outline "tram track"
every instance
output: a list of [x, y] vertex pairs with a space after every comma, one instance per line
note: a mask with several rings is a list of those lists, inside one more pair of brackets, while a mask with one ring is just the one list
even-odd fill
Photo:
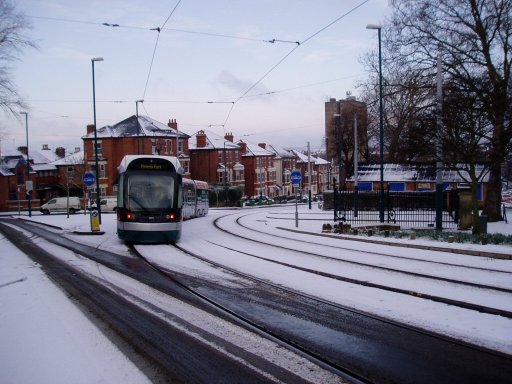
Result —
[[[127, 329], [121, 324], [135, 316], [132, 312], [124, 311], [120, 314], [113, 313], [106, 303], [97, 304], [95, 297], [107, 297], [108, 293], [102, 292], [101, 286], [109, 288], [112, 297], [110, 305], [119, 310], [121, 306], [131, 307], [130, 301], [140, 303], [144, 300], [108, 281], [100, 282], [87, 276], [72, 266], [52, 256], [45, 251], [41, 251], [33, 241], [42, 238], [51, 243], [65, 248], [74, 252], [82, 257], [96, 262], [162, 292], [185, 300], [201, 309], [225, 319], [283, 347], [342, 379], [342, 383], [370, 384], [374, 382], [340, 365], [335, 364], [299, 345], [295, 345], [292, 341], [271, 332], [260, 325], [220, 304], [184, 283], [176, 276], [159, 268], [142, 256], [134, 246], [129, 246], [128, 249], [137, 262], [130, 261], [131, 257], [117, 255], [58, 236], [36, 225], [14, 221], [10, 223], [27, 231], [26, 241], [18, 241], [21, 250], [33, 255], [42, 252], [45, 256], [35, 259], [43, 265], [50, 261], [78, 281], [73, 284], [73, 294], [78, 299], [81, 295], [81, 290], [76, 287], [87, 285], [89, 281], [93, 282], [94, 288], [86, 292], [93, 300], [84, 300], [85, 305], [94, 312], [99, 311], [106, 317], [105, 321], [113, 326], [127, 341], [142, 335], [132, 326]], [[146, 340], [135, 342], [136, 348], [142, 350], [144, 355], [162, 365], [165, 370], [172, 371], [173, 361], [167, 363], [160, 347], [156, 346], [160, 340], [150, 340], [154, 345], [148, 345]], [[141, 321], [151, 321], [155, 314], [166, 314], [167, 310], [163, 308], [154, 308], [150, 311], [137, 307], [137, 324], [141, 325]], [[268, 367], [277, 378], [267, 381], [283, 383], [282, 377], [291, 376], [269, 365]], [[0, 225], [0, 232], [12, 239], [21, 235], [14, 235], [13, 229]], [[310, 382], [306, 379], [302, 381], [301, 377], [291, 375], [293, 381], [283, 380], [287, 382]], [[254, 377], [247, 382], [266, 382]], [[141, 303], [146, 308], [155, 306], [149, 303]], [[237, 352], [241, 356], [250, 354], [241, 350]], [[61, 279], [55, 275], [54, 280], [61, 283]], [[240, 372], [240, 378], [244, 377], [245, 372]], [[207, 378], [199, 382], [211, 382]], [[148, 268], [154, 273], [143, 271]], [[232, 382], [233, 377], [225, 382]], [[156, 328], [162, 326], [155, 323]], [[68, 289], [64, 282], [64, 289]], [[118, 304], [119, 300], [125, 304]], [[162, 336], [160, 331], [154, 330]], [[251, 360], [258, 360], [251, 356]], [[173, 317], [169, 314], [164, 317]], [[179, 293], [180, 290], [186, 293]], [[119, 295], [119, 299], [114, 298]]]
[[[299, 291], [282, 286], [240, 271], [197, 254], [189, 251], [184, 247], [177, 244], [172, 245], [189, 258], [191, 257], [212, 266], [212, 268], [228, 271], [229, 273], [268, 287], [274, 290], [282, 291], [285, 296], [303, 298], [320, 304], [325, 307], [329, 307], [336, 311], [348, 312], [377, 322], [384, 323], [395, 329], [395, 332], [411, 332], [448, 345], [458, 345], [463, 348], [473, 349], [484, 353], [494, 355], [496, 351], [489, 350], [484, 347], [478, 346], [417, 327], [412, 326], [363, 312], [310, 295], [304, 293]], [[269, 331], [272, 325], [259, 323], [251, 318], [247, 319], [245, 315], [240, 315], [237, 311], [233, 311], [230, 306], [220, 303], [213, 295], [206, 299], [219, 308], [255, 326], [260, 330], [287, 343], [300, 350], [310, 354], [307, 350], [312, 348], [301, 345], [306, 342], [296, 335], [297, 341], [291, 340], [289, 335], [283, 337], [279, 335], [279, 331]], [[171, 267], [166, 267], [156, 264], [149, 258], [142, 256], [149, 263], [166, 275], [170, 276], [174, 279], [181, 280], [184, 287], [199, 296], [205, 296], [196, 288], [191, 288], [191, 285], [200, 284], [193, 278], [190, 283], [185, 282], [187, 278], [173, 270]], [[315, 353], [311, 354], [316, 358], [320, 356], [321, 361], [336, 367], [337, 364], [327, 358]], [[512, 356], [498, 352], [498, 356], [506, 359], [512, 361]], [[361, 374], [357, 371], [356, 378]], [[367, 382], [364, 378], [360, 381]], [[247, 299], [251, 302], [251, 297]]]
[[[387, 340], [384, 345], [389, 342], [399, 349], [403, 349], [403, 352], [393, 352], [389, 351], [385, 352], [386, 347], [379, 355], [380, 357], [369, 365], [364, 359], [359, 362], [357, 369], [353, 369], [353, 365], [356, 364], [352, 358], [342, 355], [345, 353], [357, 353], [361, 348], [364, 356], [365, 347], [359, 346], [353, 348], [351, 344], [337, 346], [347, 349], [342, 351], [336, 352], [334, 356], [345, 360], [348, 364], [348, 368], [344, 368], [345, 376], [350, 374], [346, 372], [351, 372], [355, 373], [356, 378], [354, 382], [422, 382], [409, 379], [408, 380], [384, 379], [381, 372], [376, 374], [374, 365], [379, 365], [379, 367], [385, 371], [391, 363], [393, 356], [400, 355], [400, 366], [394, 374], [408, 375], [413, 373], [416, 374], [418, 369], [425, 370], [424, 363], [411, 351], [407, 351], [413, 346], [421, 346], [420, 350], [416, 351], [416, 353], [424, 354], [421, 350], [425, 349], [430, 352], [430, 348], [435, 348], [438, 352], [434, 353], [428, 352], [423, 358], [438, 360], [434, 365], [429, 368], [429, 374], [425, 377], [430, 382], [430, 378], [432, 374], [431, 369], [441, 376], [446, 375], [443, 380], [435, 382], [453, 382], [453, 375], [450, 380], [450, 372], [444, 372], [441, 362], [446, 363], [443, 359], [451, 359], [456, 357], [461, 360], [458, 363], [452, 362], [448, 363], [455, 366], [459, 369], [468, 370], [467, 377], [483, 377], [480, 375], [490, 374], [485, 372], [491, 367], [502, 366], [510, 366], [510, 362], [512, 357], [506, 354], [445, 337], [438, 337], [434, 334], [420, 330], [413, 329], [413, 327], [396, 324], [388, 320], [381, 319], [376, 316], [371, 317], [370, 315], [340, 306], [336, 307], [331, 303], [326, 301], [322, 302], [316, 298], [307, 296], [302, 294], [302, 299], [297, 299], [292, 301], [302, 300], [300, 305], [287, 304], [289, 310], [305, 307], [310, 308], [308, 314], [318, 316], [325, 321], [331, 321], [334, 326], [344, 330], [348, 325], [348, 320], [355, 316], [360, 320], [354, 322], [363, 329], [370, 330], [374, 333], [380, 328], [379, 335]], [[166, 267], [156, 266], [161, 270], [159, 274], [162, 278], [172, 280], [171, 275], [176, 280], [180, 280], [184, 286], [196, 291], [201, 295], [209, 297], [210, 301], [207, 305], [212, 305], [211, 301], [217, 301], [216, 296], [205, 295], [201, 290], [209, 289], [214, 292], [229, 292], [229, 299], [243, 290], [229, 289], [226, 291], [220, 291], [217, 286], [210, 286], [211, 282], [209, 283], [191, 276], [185, 276], [181, 273], [177, 273]], [[92, 247], [81, 248], [79, 253], [98, 262], [111, 267], [104, 256], [100, 256], [95, 254], [98, 250]], [[280, 299], [290, 301], [290, 294], [294, 296], [300, 292], [283, 291], [283, 287], [275, 285], [271, 288], [285, 293], [275, 295], [274, 300]], [[133, 269], [132, 261], [130, 263], [130, 275], [141, 279], [134, 271], [138, 270], [141, 266]], [[382, 341], [374, 343], [373, 347], [368, 347], [367, 353], [376, 347], [383, 348]], [[64, 238], [61, 243], [67, 247], [74, 248], [72, 242]], [[309, 340], [299, 342], [297, 346], [306, 345], [305, 352], [309, 349]], [[256, 282], [261, 285], [270, 286], [263, 279]], [[496, 372], [502, 372], [506, 375], [507, 369], [502, 368], [498, 369], [496, 367]], [[361, 338], [366, 343], [372, 343], [367, 336]], [[226, 270], [226, 266], [220, 265], [214, 265], [214, 268], [221, 268]], [[466, 363], [470, 361], [480, 362], [474, 366]], [[239, 310], [235, 305], [235, 310], [232, 309], [233, 314], [238, 314]], [[480, 365], [486, 368], [482, 371], [476, 367]], [[273, 303], [273, 300], [264, 300], [265, 303]], [[377, 327], [373, 322], [374, 320], [381, 324]], [[39, 236], [45, 232], [39, 230], [37, 236]], [[192, 288], [196, 285], [199, 285], [202, 289]], [[211, 264], [210, 260], [204, 259], [203, 261]], [[252, 309], [255, 303], [248, 303]], [[151, 268], [154, 269], [155, 265], [151, 262]], [[246, 317], [247, 313], [242, 313], [241, 316]], [[261, 314], [262, 319], [268, 315]], [[396, 330], [393, 332], [389, 331], [392, 328]], [[251, 276], [244, 276], [245, 280]], [[255, 325], [262, 325], [256, 321]], [[291, 338], [286, 335], [285, 340]], [[272, 312], [272, 307], [267, 310]], [[233, 274], [236, 271], [228, 271]], [[342, 317], [340, 313], [346, 313]], [[471, 371], [477, 369], [477, 373]], [[148, 247], [149, 253], [152, 249]], [[196, 257], [201, 255], [190, 255]], [[491, 376], [495, 375], [493, 370]], [[418, 368], [411, 368], [416, 365]], [[236, 276], [240, 276], [239, 271]], [[256, 298], [252, 296], [252, 301]], [[267, 328], [268, 324], [262, 328]], [[481, 363], [481, 361], [486, 361], [486, 363]], [[169, 246], [170, 251], [173, 248]], [[318, 355], [322, 357], [323, 353]], [[238, 305], [242, 305], [241, 301]], [[503, 361], [507, 363], [500, 363]], [[147, 265], [146, 261], [143, 262]]]
[[[424, 290], [420, 291], [409, 288], [403, 288], [372, 282], [367, 279], [359, 279], [309, 268], [304, 268], [296, 264], [281, 261], [223, 245], [218, 243], [214, 245], [255, 258], [303, 271], [346, 282], [412, 296], [491, 314], [503, 316], [508, 318], [512, 318], [512, 311], [496, 308], [478, 303], [465, 301], [430, 293]], [[512, 293], [511, 289], [494, 285], [485, 284], [422, 273], [413, 272], [406, 270], [386, 267], [345, 258], [327, 256], [322, 254], [284, 245], [268, 243], [264, 245], [289, 252], [310, 256], [339, 263], [346, 263], [357, 266], [408, 276], [453, 284], [457, 286], [463, 286], [491, 292], [500, 292], [504, 294]], [[219, 223], [220, 220], [225, 220], [227, 216], [214, 220], [215, 227], [219, 230], [230, 235], [254, 242], [261, 242], [261, 238], [257, 239], [222, 227]], [[239, 222], [245, 216], [236, 218], [236, 223], [252, 233], [265, 235], [274, 238], [291, 240], [287, 237], [250, 228]], [[356, 252], [349, 247], [326, 245], [301, 239], [301, 243], [312, 244], [319, 247]], [[483, 268], [476, 268], [480, 272], [485, 272], [512, 277], [512, 273], [507, 271], [487, 270]], [[476, 269], [458, 264], [456, 268]], [[427, 264], [434, 264], [437, 262], [428, 260]], [[423, 260], [414, 259], [418, 264]], [[384, 252], [381, 256], [388, 257]], [[372, 251], [373, 255], [379, 254]]]

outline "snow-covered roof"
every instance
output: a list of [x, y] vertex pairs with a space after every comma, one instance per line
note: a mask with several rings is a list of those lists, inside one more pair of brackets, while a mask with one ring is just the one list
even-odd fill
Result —
[[49, 171], [56, 170], [57, 168], [56, 166], [51, 164], [46, 163], [43, 163], [39, 164], [35, 164], [31, 165], [31, 169], [37, 172], [40, 171]]
[[244, 140], [240, 140], [236, 143], [245, 143], [246, 145], [246, 153], [242, 156], [271, 156], [275, 155], [274, 153], [270, 151], [259, 146], [259, 145], [243, 141]]
[[[108, 125], [97, 129], [96, 134], [98, 138], [107, 137], [131, 137], [139, 135], [140, 136], [149, 136], [162, 137], [160, 136], [176, 137], [176, 135], [180, 138], [189, 138], [190, 136], [176, 129], [172, 128], [165, 124], [157, 121], [147, 116], [138, 115], [138, 120], [139, 124], [137, 124], [137, 115], [133, 115], [128, 118], [114, 125], [110, 126]], [[94, 132], [92, 132], [82, 137], [82, 139], [87, 138], [94, 138]]]
[[315, 163], [316, 161], [316, 160], [312, 155], [308, 160], [308, 155], [295, 150], [292, 150], [292, 151], [298, 158], [298, 162], [301, 163], [306, 163], [310, 162]]
[[65, 157], [52, 162], [52, 165], [56, 166], [71, 165], [80, 165], [84, 164], [84, 153], [80, 151], [79, 151]]
[[242, 149], [238, 145], [211, 131], [206, 130], [202, 130], [201, 133], [206, 135], [206, 146], [197, 148], [197, 136], [198, 132], [194, 134], [190, 137], [189, 144], [189, 150], [201, 150], [224, 149]]
[[278, 159], [288, 158], [292, 158], [296, 156], [292, 152], [287, 150], [283, 148], [272, 144], [268, 144], [265, 149], [267, 149], [275, 154]]
[[[384, 177], [384, 181], [397, 182], [413, 181], [420, 182], [434, 182], [436, 179], [436, 171], [434, 165], [395, 164], [384, 164], [383, 169]], [[358, 170], [358, 181], [380, 181], [380, 164], [369, 164], [367, 165], [359, 165]], [[465, 182], [469, 179], [467, 171], [458, 171], [454, 168], [444, 168], [442, 174], [442, 178], [443, 182]], [[478, 177], [484, 169], [484, 165], [476, 165], [476, 172]], [[489, 176], [487, 172], [480, 181], [488, 182]], [[354, 180], [353, 174], [348, 180]]]
[[39, 149], [35, 150], [29, 148], [29, 156], [31, 163], [36, 164], [50, 163], [59, 159], [61, 158], [55, 153], [55, 151], [48, 148]]

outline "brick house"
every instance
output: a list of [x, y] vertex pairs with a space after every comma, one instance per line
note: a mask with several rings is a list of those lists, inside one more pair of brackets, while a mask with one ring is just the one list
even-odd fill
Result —
[[0, 210], [6, 211], [20, 209], [27, 209], [28, 205], [26, 183], [29, 179], [35, 185], [35, 173], [30, 166], [28, 175], [27, 172], [26, 150], [24, 155], [19, 151], [12, 152], [3, 155], [0, 160]]
[[297, 156], [293, 152], [269, 143], [265, 148], [266, 149], [274, 154], [274, 166], [276, 170], [276, 185], [277, 193], [276, 197], [280, 197], [284, 198], [293, 194], [293, 186], [290, 180], [291, 172], [296, 168]]
[[[178, 157], [184, 170], [184, 177], [190, 177], [190, 161], [188, 147], [188, 140], [190, 136], [178, 130], [176, 119], [171, 121], [166, 125], [146, 116], [134, 115], [112, 126], [106, 126], [96, 130], [97, 140], [99, 186], [101, 196], [111, 196], [117, 194], [117, 187], [116, 183], [118, 176], [117, 168], [124, 156], [128, 154], [153, 155], [158, 154]], [[84, 153], [85, 171], [96, 172], [94, 144], [94, 125], [87, 125], [87, 135], [82, 137], [84, 144]]]
[[222, 137], [214, 133], [207, 131], [201, 130], [191, 136], [189, 143], [190, 161], [190, 172], [193, 179], [206, 181], [213, 188], [226, 188], [229, 186], [235, 186], [245, 189], [245, 170], [244, 166], [241, 162], [241, 156], [242, 148], [233, 142], [233, 133], [227, 133]]
[[278, 190], [276, 184], [276, 169], [274, 165], [274, 160], [275, 154], [265, 148], [266, 144], [263, 143], [256, 145], [240, 140], [236, 144], [241, 147], [242, 153], [241, 159], [245, 170], [245, 195], [249, 196], [264, 195], [274, 198], [278, 195]]

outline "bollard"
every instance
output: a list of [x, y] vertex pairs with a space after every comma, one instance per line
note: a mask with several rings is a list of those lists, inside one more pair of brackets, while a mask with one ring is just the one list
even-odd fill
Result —
[[368, 237], [374, 236], [373, 235], [373, 230], [372, 229], [368, 229], [368, 232], [367, 230]]
[[448, 236], [448, 243], [454, 243], [455, 239], [455, 236], [451, 235], [452, 236]]
[[410, 240], [416, 240], [416, 234], [415, 232], [411, 232], [410, 235]]

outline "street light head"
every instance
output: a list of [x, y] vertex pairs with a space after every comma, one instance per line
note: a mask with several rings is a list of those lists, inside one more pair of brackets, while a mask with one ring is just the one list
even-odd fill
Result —
[[19, 112], [20, 114], [28, 116], [28, 113], [26, 112]]
[[104, 61], [103, 57], [96, 57], [91, 59], [92, 62], [99, 61]]
[[136, 103], [142, 103], [145, 101], [142, 99], [140, 100], [136, 100]]
[[366, 27], [366, 29], [374, 29], [378, 30], [382, 29], [382, 26], [375, 24], [368, 24]]

